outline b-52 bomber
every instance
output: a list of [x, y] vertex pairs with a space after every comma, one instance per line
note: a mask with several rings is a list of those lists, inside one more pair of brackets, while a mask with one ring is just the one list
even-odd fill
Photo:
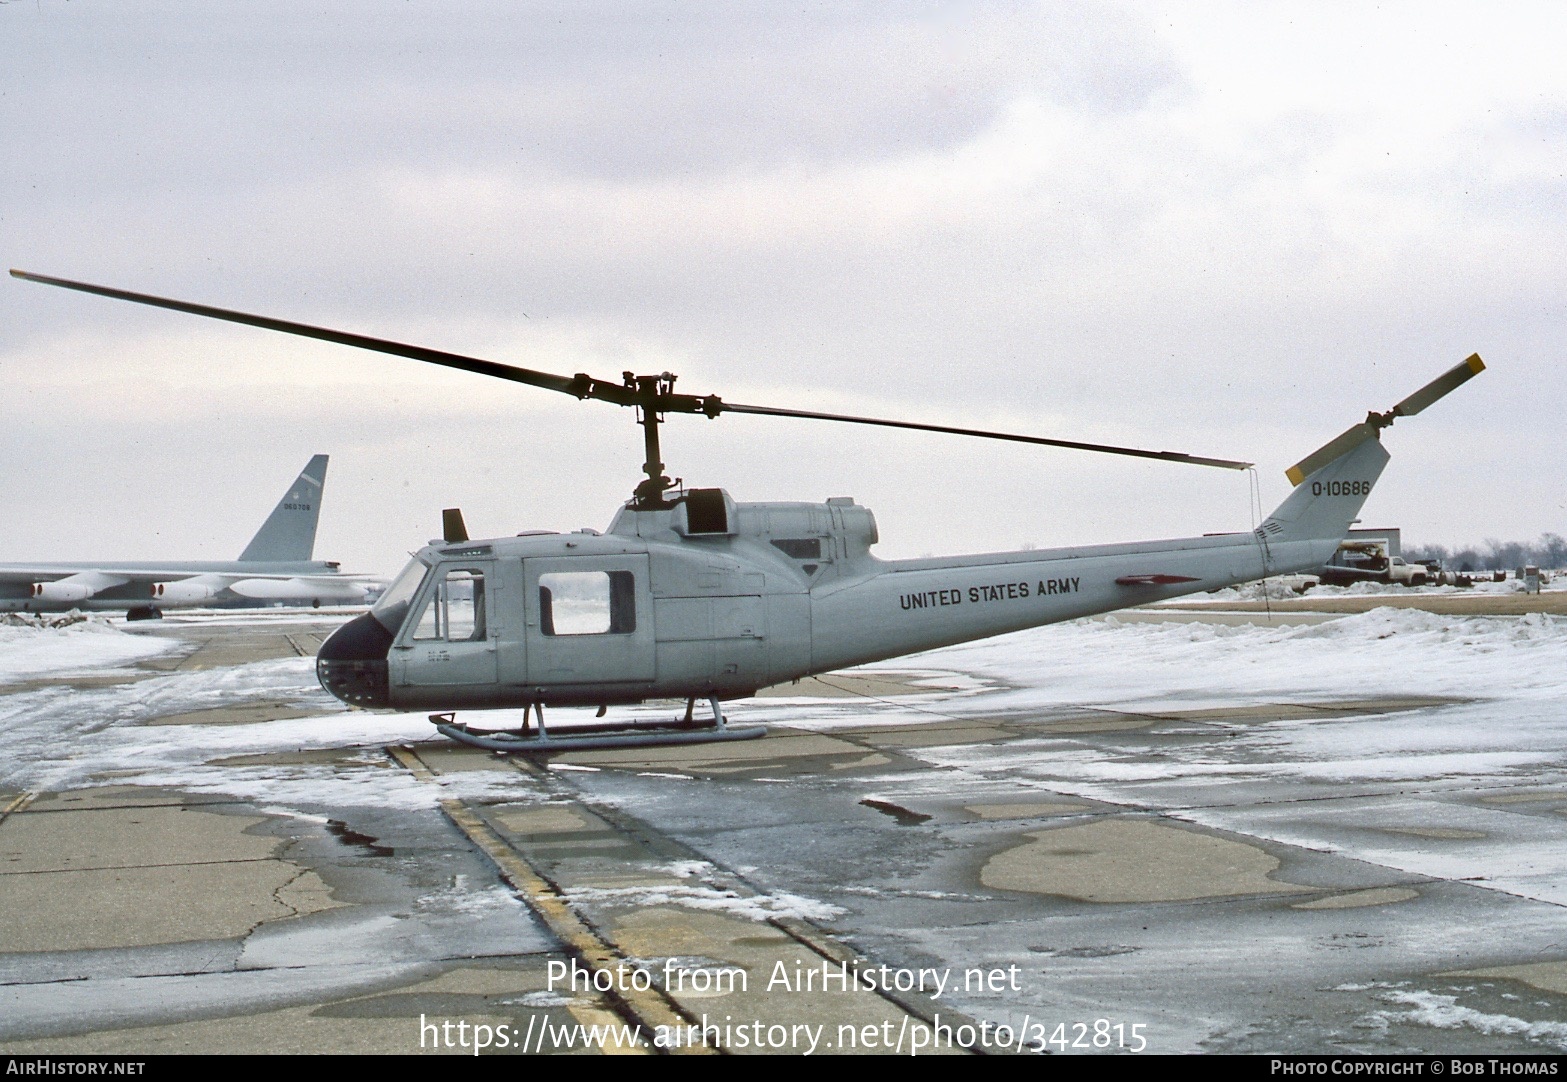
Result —
[[0, 564], [0, 611], [55, 612], [72, 610], [125, 611], [131, 620], [159, 618], [163, 610], [197, 606], [328, 605], [365, 603], [369, 580], [341, 574], [337, 563], [312, 559], [329, 456], [322, 454], [313, 456], [236, 561], [229, 561]]
[[[847, 498], [811, 503], [741, 503], [719, 488], [683, 488], [664, 474], [658, 428], [668, 414], [780, 416], [997, 439], [1232, 469], [1250, 469], [1250, 463], [949, 426], [744, 404], [674, 392], [675, 376], [627, 374], [619, 381], [547, 373], [376, 338], [12, 270], [14, 276], [80, 291], [348, 345], [635, 409], [644, 433], [644, 477], [602, 535], [593, 530], [470, 540], [457, 511], [447, 511], [445, 537], [420, 549], [370, 612], [349, 621], [321, 645], [316, 666], [322, 686], [347, 703], [369, 707], [432, 708], [439, 731], [465, 744], [511, 752], [743, 739], [765, 735], [761, 726], [728, 726], [719, 703], [810, 675], [1320, 566], [1335, 552], [1390, 458], [1379, 437], [1398, 418], [1416, 415], [1485, 368], [1476, 354], [1382, 413], [1373, 413], [1285, 471], [1296, 488], [1255, 530], [1182, 539], [890, 561], [871, 555], [879, 533], [872, 511]], [[685, 700], [684, 718], [640, 725], [604, 724], [548, 733], [543, 723], [545, 705], [613, 707], [654, 699]], [[453, 710], [519, 708], [492, 721], [457, 722]], [[708, 700], [711, 718], [694, 718], [696, 701]]]

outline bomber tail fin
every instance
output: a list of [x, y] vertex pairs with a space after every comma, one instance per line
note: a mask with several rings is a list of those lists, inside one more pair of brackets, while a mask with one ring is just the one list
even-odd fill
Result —
[[319, 454], [313, 457], [286, 492], [282, 499], [239, 557], [239, 561], [272, 562], [304, 562], [312, 558], [329, 455]]

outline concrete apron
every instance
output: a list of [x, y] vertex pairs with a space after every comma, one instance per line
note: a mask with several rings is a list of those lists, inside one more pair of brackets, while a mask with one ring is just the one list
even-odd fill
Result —
[[[569, 958], [556, 966], [573, 992], [600, 991], [614, 1000], [622, 1015], [656, 1035], [655, 1049], [671, 1053], [886, 1053], [965, 1054], [962, 1047], [931, 1048], [933, 1026], [972, 1023], [929, 996], [875, 987], [877, 966], [813, 924], [794, 899], [769, 894], [621, 810], [587, 803], [563, 778], [523, 757], [504, 762], [535, 780], [548, 802], [483, 804], [443, 801], [448, 816], [485, 852], [567, 949]], [[392, 749], [396, 759], [422, 778], [495, 768], [497, 757], [467, 748]], [[774, 763], [779, 755], [850, 754], [862, 760], [864, 749], [798, 733], [762, 752], [752, 749], [748, 764]], [[743, 761], [738, 747], [718, 745], [704, 748], [652, 749], [662, 765], [690, 769], [718, 760], [732, 767]], [[628, 751], [574, 754], [620, 763]]]

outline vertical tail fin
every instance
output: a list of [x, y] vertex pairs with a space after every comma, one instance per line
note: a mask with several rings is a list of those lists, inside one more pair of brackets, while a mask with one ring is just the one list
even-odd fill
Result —
[[239, 561], [272, 562], [303, 562], [312, 558], [329, 455], [319, 454], [312, 458], [239, 557]]
[[1331, 540], [1335, 546], [1348, 532], [1390, 457], [1373, 431], [1359, 443], [1303, 477], [1292, 493], [1265, 521], [1260, 529], [1266, 541]]

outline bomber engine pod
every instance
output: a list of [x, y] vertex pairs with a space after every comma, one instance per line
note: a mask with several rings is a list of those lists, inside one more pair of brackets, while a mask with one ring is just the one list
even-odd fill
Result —
[[169, 607], [185, 605], [193, 605], [213, 598], [222, 588], [220, 583], [205, 582], [199, 578], [194, 579], [152, 583], [149, 593], [153, 601]]
[[44, 602], [60, 602], [64, 603], [82, 601], [92, 597], [96, 590], [90, 586], [68, 581], [35, 582], [31, 586], [31, 596]]

